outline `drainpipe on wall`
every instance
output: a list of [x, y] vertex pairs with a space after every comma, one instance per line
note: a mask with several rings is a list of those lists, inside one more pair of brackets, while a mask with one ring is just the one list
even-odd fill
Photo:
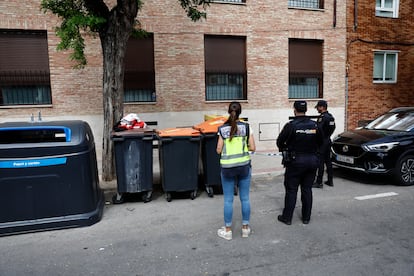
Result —
[[345, 103], [344, 118], [345, 116], [344, 121], [344, 126], [345, 130], [348, 130], [348, 124], [347, 126], [348, 119], [347, 114], [348, 114], [347, 110], [348, 106], [348, 77], [346, 74], [345, 81]]
[[[345, 130], [348, 130], [348, 109], [349, 89], [349, 66], [350, 68], [348, 61], [349, 48], [348, 47], [350, 44], [346, 43], [348, 44], [346, 53], [347, 57], [346, 58], [347, 61], [346, 66], [345, 88], [345, 121], [344, 119]], [[354, 18], [353, 29], [354, 33], [357, 29], [358, 25], [358, 0], [354, 0]]]
[[354, 22], [353, 29], [355, 32], [358, 26], [358, 10], [357, 8], [358, 4], [358, 0], [354, 0]]

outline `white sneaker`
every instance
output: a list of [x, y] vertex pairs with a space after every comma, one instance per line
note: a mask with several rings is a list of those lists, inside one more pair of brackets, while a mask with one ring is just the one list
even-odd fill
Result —
[[242, 228], [242, 237], [245, 238], [249, 237], [250, 233], [251, 235], [251, 229], [249, 225], [248, 228]]
[[232, 240], [232, 231], [230, 231], [232, 230], [228, 231], [227, 232], [225, 227], [221, 227], [223, 228], [218, 229], [217, 233], [219, 237], [220, 237], [227, 240]]

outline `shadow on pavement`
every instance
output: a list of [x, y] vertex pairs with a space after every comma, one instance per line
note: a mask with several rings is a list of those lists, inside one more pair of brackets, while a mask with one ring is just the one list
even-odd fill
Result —
[[388, 175], [373, 174], [369, 174], [362, 172], [349, 170], [342, 168], [334, 168], [333, 172], [334, 178], [342, 178], [342, 179], [358, 183], [370, 185], [397, 185], [395, 180], [394, 180], [392, 176]]

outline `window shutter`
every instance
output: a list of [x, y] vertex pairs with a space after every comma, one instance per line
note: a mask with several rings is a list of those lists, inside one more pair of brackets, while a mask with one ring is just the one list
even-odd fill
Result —
[[48, 52], [47, 37], [46, 31], [34, 31], [12, 30], [0, 30], [0, 85], [50, 85], [50, 76]]
[[299, 73], [302, 75], [308, 75], [321, 74], [323, 70], [322, 67], [322, 41], [317, 40], [293, 39], [289, 39], [289, 69], [290, 73]]
[[245, 37], [212, 36], [205, 36], [205, 68], [206, 72], [211, 73], [246, 73], [246, 58]]
[[130, 38], [127, 45], [127, 49], [125, 59], [125, 69], [124, 84], [126, 89], [151, 89], [155, 90], [154, 55], [153, 35], [152, 34], [148, 37], [142, 38]]

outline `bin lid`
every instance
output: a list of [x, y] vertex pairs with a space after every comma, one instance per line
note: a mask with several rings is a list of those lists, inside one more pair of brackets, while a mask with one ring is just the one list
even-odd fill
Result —
[[163, 137], [182, 136], [199, 136], [200, 134], [201, 133], [197, 130], [193, 128], [165, 128], [167, 129], [157, 130], [158, 136]]
[[88, 135], [88, 139], [93, 137], [91, 133], [86, 133], [91, 130], [89, 126], [86, 122], [78, 120], [68, 120], [66, 121], [46, 121], [31, 123], [33, 122], [6, 122], [0, 124], [0, 144], [36, 144], [65, 143], [78, 144], [82, 143], [86, 135]]
[[220, 117], [213, 118], [206, 121], [197, 125], [193, 126], [193, 128], [198, 130], [203, 133], [217, 133], [218, 129], [218, 127], [222, 125], [227, 121], [228, 117], [226, 116], [218, 116]]
[[63, 120], [61, 121], [20, 122], [12, 122], [0, 123], [0, 157], [4, 156], [16, 158], [24, 158], [38, 156], [45, 156], [66, 154], [83, 152], [95, 150], [94, 138], [91, 128], [87, 122], [79, 120]]
[[143, 136], [152, 135], [155, 133], [155, 130], [151, 128], [134, 128], [136, 129], [132, 129], [121, 131], [115, 131], [111, 132], [111, 137], [134, 137], [139, 136], [139, 137]]

